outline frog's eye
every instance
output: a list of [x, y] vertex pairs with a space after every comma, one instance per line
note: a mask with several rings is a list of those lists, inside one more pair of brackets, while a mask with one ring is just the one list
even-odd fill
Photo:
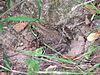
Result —
[[99, 38], [100, 34], [96, 32], [95, 33], [91, 33], [87, 38], [88, 41], [94, 41]]

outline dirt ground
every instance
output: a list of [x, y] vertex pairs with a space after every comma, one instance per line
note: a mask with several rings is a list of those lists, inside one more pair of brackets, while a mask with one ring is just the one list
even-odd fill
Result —
[[[45, 22], [46, 23], [42, 24], [38, 22], [28, 23], [28, 24], [23, 30], [19, 31], [18, 31], [13, 28], [15, 24], [21, 23], [23, 23], [18, 21], [16, 22], [11, 22], [13, 21], [7, 22], [0, 22], [4, 24], [3, 30], [4, 31], [0, 32], [0, 61], [2, 61], [2, 56], [3, 52], [7, 54], [9, 58], [12, 70], [13, 69], [19, 71], [26, 71], [26, 67], [24, 61], [26, 58], [27, 60], [27, 56], [22, 53], [18, 53], [18, 51], [23, 50], [31, 51], [35, 51], [38, 48], [43, 47], [43, 54], [46, 55], [59, 56], [58, 52], [65, 56], [67, 58], [73, 59], [74, 61], [83, 67], [83, 71], [84, 70], [88, 69], [97, 63], [100, 63], [100, 49], [95, 50], [89, 57], [89, 59], [85, 59], [85, 58], [86, 57], [82, 56], [87, 50], [87, 49], [91, 44], [96, 46], [100, 46], [100, 39], [97, 39], [97, 40], [93, 42], [89, 42], [87, 39], [88, 33], [89, 33], [95, 29], [95, 24], [100, 23], [100, 19], [94, 20], [90, 22], [88, 26], [86, 23], [86, 15], [91, 15], [81, 6], [78, 7], [74, 10], [71, 9], [78, 5], [77, 1], [81, 1], [79, 0], [41, 0], [41, 18], [45, 20]], [[12, 9], [3, 16], [2, 18], [9, 16], [16, 16], [20, 15], [29, 17], [33, 18], [37, 16], [37, 10], [36, 1], [34, 0], [23, 0], [25, 1], [19, 0], [11, 0], [11, 7], [15, 7]], [[58, 66], [52, 71], [79, 71], [79, 69], [77, 69], [77, 67], [71, 65], [65, 64], [64, 63], [62, 67], [61, 64], [60, 64], [53, 62], [44, 61], [40, 59], [39, 64], [39, 70], [42, 71], [46, 70], [51, 66]], [[37, 37], [33, 35], [29, 28], [29, 26], [31, 23], [34, 28], [34, 26], [38, 26], [38, 28], [34, 29], [33, 27], [33, 31], [36, 33]], [[100, 75], [100, 66], [93, 71], [94, 73], [94, 75]], [[23, 75], [25, 74], [20, 74], [11, 72], [9, 75]], [[0, 7], [3, 7], [2, 9], [4, 9], [3, 4], [2, 6], [2, 2]], [[3, 14], [5, 11], [5, 10], [2, 11], [0, 10]], [[46, 47], [46, 45], [50, 46], [50, 48], [48, 47]], [[52, 47], [54, 50], [54, 51], [51, 49]], [[0, 62], [1, 65], [3, 63], [1, 62]], [[45, 75], [49, 75], [49, 74], [45, 74]], [[55, 75], [53, 74], [51, 74], [51, 75]]]

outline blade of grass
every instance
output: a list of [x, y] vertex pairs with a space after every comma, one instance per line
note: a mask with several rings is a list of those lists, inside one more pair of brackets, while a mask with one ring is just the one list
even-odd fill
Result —
[[91, 20], [92, 22], [93, 20], [96, 15], [96, 13], [92, 15]]
[[95, 64], [92, 68], [91, 68], [85, 71], [86, 72], [90, 72], [97, 68], [99, 65], [100, 67], [100, 63]]
[[7, 0], [7, 9], [11, 8], [10, 7], [10, 0]]
[[38, 39], [38, 38], [37, 34], [33, 31], [33, 28], [35, 28], [35, 26], [30, 25], [29, 28], [33, 35], [34, 36]]
[[90, 55], [98, 49], [100, 49], [100, 46], [96, 46], [90, 45], [88, 48], [86, 53], [84, 53], [84, 57], [87, 59], [89, 59]]
[[93, 66], [93, 67], [89, 69], [84, 71], [83, 75], [94, 75], [92, 71], [98, 67], [99, 65], [100, 67], [100, 63], [98, 63]]
[[36, 1], [38, 8], [38, 19], [40, 19], [41, 14], [41, 10], [40, 6], [41, 0], [36, 0]]
[[100, 10], [98, 10], [100, 9], [96, 10], [97, 13], [100, 14]]
[[91, 7], [94, 8], [96, 10], [98, 10], [96, 6], [92, 3], [89, 3], [93, 6]]
[[71, 60], [66, 58], [67, 59], [59, 58], [54, 56], [50, 56], [42, 55], [44, 57], [51, 59], [57, 60], [61, 62], [65, 62], [69, 64], [75, 64], [73, 65], [77, 64]]
[[37, 20], [37, 18], [31, 18], [24, 16], [13, 16], [11, 17], [3, 18], [2, 21], [24, 21], [33, 22]]
[[8, 10], [10, 7], [10, 0], [4, 0], [5, 2], [5, 4], [4, 4]]
[[3, 31], [3, 24], [0, 24], [0, 32]]
[[76, 72], [66, 72], [54, 71], [39, 71], [36, 73], [45, 74], [56, 74], [59, 75], [57, 74], [63, 75], [61, 74], [68, 75], [82, 75], [84, 73]]
[[[4, 52], [3, 55], [3, 66], [9, 69], [10, 69], [10, 65], [8, 57]], [[3, 68], [4, 73], [5, 72], [8, 72], [9, 70]]]
[[19, 51], [29, 56], [36, 56], [36, 57], [40, 56], [50, 59], [57, 60], [61, 62], [65, 62], [69, 64], [75, 64], [73, 65], [77, 64], [71, 60], [66, 58], [66, 59], [53, 56], [48, 56], [41, 54], [43, 52], [39, 51], [41, 52], [38, 51], [34, 52], [23, 50]]

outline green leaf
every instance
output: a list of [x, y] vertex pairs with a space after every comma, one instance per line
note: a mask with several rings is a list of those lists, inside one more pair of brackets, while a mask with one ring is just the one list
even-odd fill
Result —
[[96, 7], [96, 5], [95, 7], [93, 3], [88, 3], [90, 4], [86, 4], [84, 5], [94, 10], [98, 10]]
[[35, 53], [37, 56], [41, 56], [43, 52], [42, 49], [44, 48], [40, 47], [42, 48], [37, 48]]
[[86, 4], [84, 5], [94, 10], [96, 10], [96, 13], [100, 13], [100, 10], [98, 9], [97, 8], [93, 3], [88, 3], [90, 4]]
[[0, 24], [0, 32], [3, 31], [3, 24]]
[[36, 1], [38, 8], [38, 19], [40, 19], [41, 13], [41, 7], [40, 6], [41, 0], [36, 0]]
[[10, 70], [6, 70], [9, 69], [10, 69], [10, 65], [8, 57], [4, 52], [3, 55], [3, 66], [6, 68], [8, 69], [5, 69], [3, 68], [4, 73], [5, 72], [8, 72]]
[[39, 69], [39, 62], [37, 60], [33, 60], [30, 58], [26, 60], [25, 61], [25, 62], [28, 68], [27, 71], [28, 75], [39, 75], [34, 71], [38, 71]]
[[11, 17], [3, 18], [2, 21], [26, 21], [33, 22], [37, 20], [37, 18], [31, 18], [24, 16], [13, 16]]
[[100, 13], [100, 10], [99, 9], [95, 11], [98, 13]]

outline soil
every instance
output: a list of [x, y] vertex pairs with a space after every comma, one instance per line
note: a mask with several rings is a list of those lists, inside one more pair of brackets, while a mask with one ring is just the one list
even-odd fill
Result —
[[[10, 61], [11, 66], [11, 70], [12, 69], [19, 71], [26, 71], [26, 67], [27, 68], [24, 62], [24, 60], [28, 58], [29, 57], [22, 53], [19, 53], [19, 51], [23, 51], [25, 50], [34, 52], [37, 48], [43, 47], [43, 54], [45, 55], [49, 55], [56, 56], [60, 57], [60, 53], [61, 54], [67, 58], [69, 58], [76, 62], [77, 63], [82, 66], [83, 70], [89, 69], [91, 67], [97, 63], [100, 63], [100, 49], [98, 49], [90, 55], [89, 59], [87, 59], [83, 56], [81, 59], [81, 55], [83, 55], [87, 50], [88, 46], [89, 46], [92, 44], [96, 46], [100, 46], [100, 39], [95, 40], [97, 41], [91, 42], [90, 42], [86, 39], [89, 33], [96, 29], [100, 27], [100, 19], [99, 19], [92, 21], [87, 25], [85, 20], [86, 18], [86, 14], [89, 15], [91, 15], [85, 10], [84, 10], [82, 6], [78, 7], [74, 10], [71, 9], [76, 6], [78, 3], [74, 0], [42, 0], [41, 3], [41, 18], [45, 20], [45, 23], [35, 22], [31, 23], [29, 22], [27, 26], [23, 29], [22, 30], [17, 32], [14, 28], [13, 30], [13, 26], [21, 22], [12, 22], [14, 21], [4, 22], [0, 21], [4, 25], [3, 30], [4, 31], [0, 32], [0, 61], [2, 61], [3, 52], [4, 54], [5, 52], [8, 56]], [[21, 2], [21, 0], [11, 0], [11, 4], [10, 7], [14, 7], [14, 9], [12, 9], [3, 16], [0, 18], [3, 18], [9, 16], [16, 16], [20, 15], [29, 17], [33, 18], [37, 16], [37, 8], [36, 1], [34, 0], [26, 0]], [[39, 64], [39, 70], [42, 71], [48, 70], [51, 71], [80, 71], [75, 66], [63, 63], [59, 63], [56, 61], [51, 62], [45, 61], [44, 61], [40, 59]], [[0, 1], [0, 12], [4, 13], [6, 10], [6, 9], [2, 3]], [[99, 75], [100, 73], [100, 66], [93, 71], [95, 75]], [[9, 75], [23, 75], [25, 74], [20, 74], [11, 72]], [[52, 69], [53, 68], [47, 69], [52, 66], [56, 66], [56, 67]], [[32, 30], [29, 29], [30, 25], [32, 25]], [[32, 33], [33, 31], [35, 34], [34, 36]], [[19, 2], [20, 4], [16, 6]], [[50, 74], [52, 75], [54, 75], [55, 74]], [[48, 75], [50, 75], [49, 74], [45, 74]], [[81, 0], [77, 0], [79, 1]], [[83, 0], [85, 1], [87, 0]]]

